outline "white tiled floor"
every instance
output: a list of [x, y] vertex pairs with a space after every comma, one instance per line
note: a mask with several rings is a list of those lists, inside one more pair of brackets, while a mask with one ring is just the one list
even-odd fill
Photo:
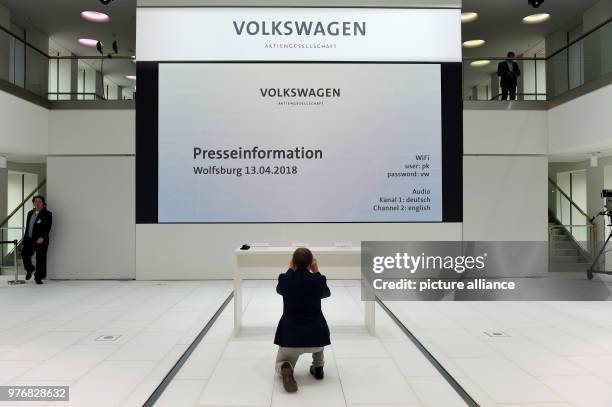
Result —
[[[317, 381], [308, 373], [310, 355], [303, 355], [297, 363], [295, 375], [300, 389], [294, 394], [285, 393], [279, 378], [273, 372], [277, 347], [273, 343], [274, 332], [282, 310], [282, 298], [275, 293], [275, 281], [246, 281], [244, 291], [244, 325], [239, 337], [232, 337], [233, 305], [229, 305], [181, 370], [163, 396], [163, 405], [186, 406], [348, 406], [441, 406], [440, 401], [445, 407], [464, 406], [463, 402], [394, 323], [379, 308], [377, 315], [378, 336], [370, 336], [365, 329], [359, 287], [355, 281], [329, 281], [333, 297], [323, 300], [324, 311], [332, 332], [332, 345], [325, 349], [325, 380]], [[434, 392], [427, 387], [433, 384], [438, 388]], [[195, 399], [193, 395], [199, 387], [201, 391]]]
[[[497, 406], [596, 407], [612, 407], [612, 302], [401, 302], [386, 303], [398, 317], [459, 382], [481, 407]], [[511, 337], [488, 337], [484, 331], [504, 331]], [[417, 384], [410, 382], [418, 393]], [[447, 318], [440, 323], [439, 316]]]
[[[18, 403], [18, 407], [51, 405], [123, 407], [141, 406], [231, 291], [230, 281], [186, 282], [52, 281], [42, 286], [8, 287], [0, 276], [0, 384], [45, 384], [70, 385], [71, 403]], [[271, 339], [282, 308], [282, 298], [275, 293], [273, 281], [246, 281], [244, 301], [244, 328], [239, 338], [232, 337], [233, 309], [230, 303], [156, 404], [175, 407], [248, 405], [253, 406], [404, 406], [449, 407], [466, 405], [439, 374], [381, 309], [377, 308], [377, 336], [369, 336], [363, 326], [363, 312], [359, 285], [350, 281], [330, 281], [333, 297], [324, 301], [324, 311], [332, 330], [332, 346], [326, 348], [326, 379], [317, 382], [308, 372], [308, 355], [300, 359], [295, 375], [301, 389], [295, 394], [286, 394], [272, 369], [276, 348]], [[391, 302], [386, 304], [482, 407], [612, 407], [612, 302]], [[95, 341], [106, 334], [122, 335], [114, 342]], [[504, 331], [509, 337], [491, 338], [484, 331]], [[12, 404], [0, 401], [0, 407]]]
[[[231, 290], [231, 281], [148, 282], [144, 281], [47, 281], [42, 287], [31, 284], [11, 287], [6, 284], [7, 276], [0, 276], [0, 385], [58, 384], [70, 386], [70, 402], [46, 403], [0, 402], [0, 406], [54, 405], [67, 406], [135, 407], [143, 404], [227, 297]], [[185, 380], [168, 389], [167, 399], [179, 394], [184, 397], [191, 393], [198, 397], [201, 389], [195, 389], [191, 380]], [[95, 340], [103, 335], [120, 335], [117, 340], [109, 342]]]

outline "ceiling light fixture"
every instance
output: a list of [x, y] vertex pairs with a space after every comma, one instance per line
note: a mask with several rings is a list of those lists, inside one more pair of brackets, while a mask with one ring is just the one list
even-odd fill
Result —
[[475, 60], [477, 61], [472, 61], [470, 64], [470, 66], [475, 67], [481, 67], [489, 65], [492, 62], [489, 60]]
[[86, 20], [88, 21], [101, 23], [108, 22], [110, 19], [108, 15], [107, 14], [95, 11], [84, 11], [82, 12], [81, 13], [81, 17]]
[[90, 39], [80, 38], [82, 39], [78, 39], [78, 43], [81, 45], [89, 47], [96, 47], [96, 46], [99, 41], [94, 39]]
[[535, 14], [524, 17], [522, 21], [526, 24], [537, 24], [542, 23], [550, 19], [551, 15], [547, 13], [537, 13], [539, 14]]
[[475, 48], [483, 46], [486, 42], [485, 40], [480, 39], [476, 39], [474, 40], [470, 40], [463, 42], [463, 47], [468, 48]]
[[475, 21], [477, 18], [478, 20], [478, 13], [474, 12], [462, 12], [461, 15], [461, 22], [463, 23], [467, 23]]
[[131, 80], [136, 80], [136, 76], [134, 75], [126, 75], [125, 78]]

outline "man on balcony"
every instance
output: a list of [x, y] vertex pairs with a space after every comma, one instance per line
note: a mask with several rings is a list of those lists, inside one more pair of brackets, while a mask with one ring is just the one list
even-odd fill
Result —
[[510, 96], [510, 100], [516, 100], [517, 79], [521, 74], [518, 64], [514, 60], [515, 56], [515, 52], [508, 52], [506, 60], [499, 63], [498, 66], [497, 74], [500, 78], [500, 84], [502, 91], [502, 100], [508, 100], [508, 93]]

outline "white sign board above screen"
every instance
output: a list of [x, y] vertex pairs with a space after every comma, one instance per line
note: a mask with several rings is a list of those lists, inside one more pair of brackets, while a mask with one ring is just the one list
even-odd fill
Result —
[[417, 62], [461, 62], [461, 40], [460, 9], [398, 9], [298, 8], [137, 8], [137, 60], [142, 61], [394, 61]]

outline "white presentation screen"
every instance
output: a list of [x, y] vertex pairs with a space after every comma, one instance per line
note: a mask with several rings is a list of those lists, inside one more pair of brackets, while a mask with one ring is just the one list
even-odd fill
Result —
[[437, 64], [266, 63], [264, 63], [160, 63], [159, 67], [158, 146], [158, 222], [393, 222], [442, 221], [442, 169], [441, 66]]
[[216, 64], [187, 63], [183, 64], [159, 64], [159, 222], [402, 222], [442, 220], [440, 64]]

